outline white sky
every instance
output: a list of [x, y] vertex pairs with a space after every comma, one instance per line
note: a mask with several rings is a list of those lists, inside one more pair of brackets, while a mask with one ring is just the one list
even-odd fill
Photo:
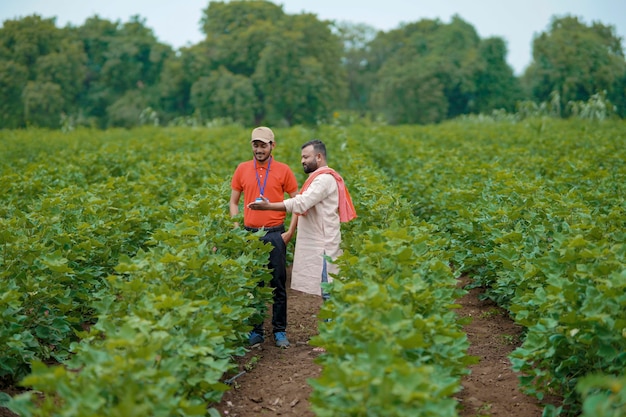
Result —
[[[424, 18], [438, 19], [447, 24], [455, 13], [475, 27], [481, 38], [499, 36], [507, 42], [508, 50], [507, 60], [518, 76], [531, 63], [533, 36], [548, 29], [552, 16], [575, 15], [588, 25], [595, 21], [615, 27], [618, 36], [626, 39], [626, 1], [621, 0], [392, 0], [273, 0], [289, 14], [304, 12], [314, 13], [321, 19], [365, 23], [384, 31], [396, 28], [402, 23], [416, 22]], [[62, 27], [69, 23], [75, 26], [82, 25], [87, 18], [96, 15], [112, 21], [126, 22], [134, 15], [139, 15], [146, 20], [146, 26], [152, 29], [159, 41], [170, 44], [175, 48], [199, 42], [203, 37], [200, 27], [200, 20], [209, 0], [16, 0], [0, 0], [0, 22], [23, 17], [36, 13], [45, 18], [56, 17], [57, 26]], [[626, 48], [624, 39], [621, 44]]]

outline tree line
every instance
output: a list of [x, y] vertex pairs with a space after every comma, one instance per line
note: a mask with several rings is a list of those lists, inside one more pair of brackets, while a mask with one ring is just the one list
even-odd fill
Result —
[[626, 62], [621, 40], [613, 27], [595, 21], [589, 25], [572, 16], [553, 17], [549, 29], [533, 38], [533, 61], [519, 78], [506, 61], [507, 47], [502, 37], [480, 38], [472, 25], [455, 15], [449, 23], [428, 19], [403, 24], [390, 31], [378, 31], [369, 25], [319, 20], [314, 13], [286, 14], [281, 6], [268, 1], [209, 1], [201, 21], [204, 38], [201, 42], [176, 50], [158, 40], [139, 15], [126, 22], [110, 21], [93, 15], [80, 26], [57, 27], [55, 19], [33, 15], [3, 22], [0, 34], [0, 128], [21, 128], [30, 126], [58, 128], [65, 124], [102, 128], [131, 127], [140, 124], [204, 124], [221, 120], [248, 126], [264, 123], [276, 126], [310, 125], [332, 121], [339, 113], [371, 118], [391, 124], [420, 124], [435, 123], [462, 115], [500, 111], [515, 112], [529, 103], [551, 103], [561, 117], [570, 117], [579, 108], [575, 105], [602, 94], [603, 103], [610, 103], [619, 117], [626, 117]]

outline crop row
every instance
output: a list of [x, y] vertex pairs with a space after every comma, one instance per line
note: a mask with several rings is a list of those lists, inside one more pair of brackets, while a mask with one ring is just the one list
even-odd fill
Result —
[[468, 342], [454, 311], [456, 299], [462, 295], [444, 252], [447, 243], [432, 227], [413, 215], [411, 204], [397, 192], [394, 179], [387, 176], [361, 149], [361, 139], [348, 131], [331, 130], [319, 132], [335, 149], [331, 163], [342, 172], [352, 192], [359, 217], [344, 227], [343, 236], [345, 255], [339, 259], [340, 275], [329, 287], [331, 298], [323, 306], [320, 317], [332, 319], [321, 323], [319, 335], [312, 341], [325, 347], [327, 353], [319, 358], [323, 368], [321, 377], [312, 381], [313, 391], [311, 401], [317, 416], [349, 415], [354, 416], [457, 416], [458, 404], [453, 396], [461, 389], [460, 377], [468, 372], [467, 368], [476, 358], [467, 355]]
[[[563, 407], [547, 407], [546, 415], [564, 413], [575, 415], [583, 411], [586, 416], [614, 416], [626, 412], [626, 213], [624, 200], [626, 181], [626, 131], [623, 122], [596, 124], [576, 122], [532, 120], [525, 123], [472, 124], [468, 122], [421, 128], [407, 127], [352, 133], [367, 138], [362, 144], [384, 172], [395, 179], [397, 193], [412, 202], [414, 212], [449, 238], [451, 261], [458, 269], [472, 276], [475, 285], [484, 287], [488, 296], [510, 311], [511, 317], [527, 329], [523, 344], [510, 355], [515, 368], [522, 373], [521, 382], [526, 391], [540, 398], [549, 393], [563, 397]], [[380, 147], [383, 140], [394, 145]]]

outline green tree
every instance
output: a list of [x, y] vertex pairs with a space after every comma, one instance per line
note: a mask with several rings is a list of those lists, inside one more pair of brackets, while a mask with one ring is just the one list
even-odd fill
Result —
[[87, 56], [87, 61], [86, 65], [87, 69], [86, 80], [80, 101], [80, 105], [88, 119], [92, 119], [96, 125], [104, 126], [106, 123], [106, 109], [113, 99], [112, 95], [101, 75], [101, 71], [107, 60], [107, 53], [110, 47], [110, 44], [115, 37], [119, 27], [119, 23], [100, 18], [96, 15], [87, 19], [82, 26], [76, 27], [77, 35], [83, 43], [85, 52]]
[[[55, 19], [44, 19], [37, 15], [31, 15], [18, 20], [6, 20], [0, 30], [0, 88], [2, 92], [2, 127], [21, 127], [27, 124], [57, 127], [61, 112], [65, 111], [67, 106], [72, 104], [70, 96], [64, 97], [62, 92], [65, 85], [59, 83], [61, 79], [54, 79], [53, 75], [47, 78], [39, 77], [44, 69], [52, 70], [53, 63], [66, 59], [78, 65], [69, 64], [66, 68], [71, 67], [80, 79], [79, 70], [80, 63], [65, 55], [63, 40], [68, 37], [68, 31], [59, 29], [55, 25]], [[74, 83], [67, 77], [62, 77], [66, 82]], [[45, 114], [37, 114], [40, 112], [48, 112]]]
[[439, 73], [438, 77], [444, 87], [444, 92], [449, 102], [448, 114], [450, 118], [473, 111], [472, 100], [477, 91], [476, 80], [476, 74], [481, 66], [480, 56], [478, 50], [480, 43], [480, 39], [474, 27], [457, 16], [454, 16], [450, 24], [442, 25], [432, 36], [429, 46], [433, 52], [432, 56], [436, 59]]
[[380, 82], [373, 93], [373, 102], [378, 103], [377, 110], [384, 115], [387, 121], [392, 124], [425, 124], [437, 122], [445, 119], [448, 111], [448, 100], [445, 94], [445, 88], [438, 77], [437, 68], [434, 62], [430, 66], [425, 62], [414, 61], [402, 66], [385, 65], [379, 73]]
[[286, 16], [281, 6], [268, 1], [255, 1], [210, 2], [205, 10], [202, 20], [204, 33], [206, 34], [206, 44], [212, 65], [210, 70], [215, 70], [223, 66], [232, 73], [250, 77], [255, 72], [257, 63], [262, 52], [270, 38], [278, 31], [276, 27]]
[[472, 111], [477, 88], [476, 81], [478, 70], [482, 67], [478, 50], [480, 39], [472, 26], [455, 15], [450, 24], [444, 24], [437, 20], [422, 20], [418, 22], [404, 25], [398, 29], [385, 33], [381, 32], [371, 44], [371, 70], [375, 71], [378, 82], [372, 97], [372, 107], [387, 116], [391, 123], [432, 123]]
[[247, 125], [253, 125], [256, 111], [259, 104], [250, 78], [234, 74], [222, 67], [207, 77], [202, 77], [195, 82], [191, 89], [191, 103], [203, 119], [226, 118]]
[[626, 72], [616, 84], [615, 89], [610, 92], [609, 97], [610, 101], [617, 107], [617, 111], [618, 115], [622, 118], [626, 118]]
[[328, 22], [319, 21], [313, 14], [302, 14], [287, 17], [281, 22], [280, 31], [274, 35], [262, 53], [253, 78], [264, 107], [262, 118], [274, 124], [314, 124], [320, 121], [329, 119], [334, 111], [344, 102], [346, 94], [345, 76], [340, 65], [342, 50], [340, 39], [331, 32]]
[[[118, 125], [128, 126], [130, 122], [128, 118], [120, 116], [119, 109], [128, 109], [140, 103], [160, 109], [161, 97], [158, 86], [165, 63], [175, 53], [170, 46], [158, 42], [152, 30], [145, 26], [145, 20], [138, 16], [133, 16], [127, 23], [111, 22], [95, 16], [86, 20], [85, 24], [77, 29], [87, 55], [87, 67], [86, 88], [83, 95], [82, 102], [87, 117], [94, 118], [99, 126]], [[106, 119], [114, 114], [112, 121]], [[140, 123], [137, 118], [135, 124]], [[133, 118], [136, 112], [132, 112]]]
[[211, 49], [205, 40], [195, 45], [181, 48], [176, 55], [168, 56], [164, 63], [158, 86], [160, 97], [160, 108], [165, 112], [164, 116], [165, 121], [182, 116], [190, 116], [195, 110], [191, 100], [191, 92], [193, 85], [203, 77], [208, 77], [220, 67], [214, 67], [214, 62], [210, 57]]
[[40, 16], [35, 14], [18, 20], [8, 20], [3, 22], [3, 26], [0, 30], [0, 59], [12, 61], [27, 68], [28, 78], [31, 80], [35, 78], [34, 74], [35, 64], [40, 57], [58, 51], [62, 39], [67, 36], [66, 32], [56, 27], [54, 18], [44, 19]]
[[620, 38], [616, 35], [613, 27], [597, 23], [587, 26], [576, 17], [567, 16], [559, 18], [553, 18], [549, 30], [536, 37], [533, 42], [533, 61], [524, 75], [525, 82], [537, 101], [548, 101], [553, 90], [559, 93], [563, 104], [571, 101], [587, 101], [594, 93], [607, 91], [609, 99], [621, 96], [619, 89], [626, 72], [626, 64]]
[[61, 42], [59, 50], [39, 57], [36, 61], [35, 68], [35, 78], [38, 82], [45, 83], [52, 83], [56, 84], [60, 87], [64, 103], [63, 111], [69, 114], [78, 112], [78, 103], [79, 97], [83, 90], [87, 73], [86, 60], [86, 55], [82, 47], [82, 43], [74, 41], [71, 36]]
[[143, 110], [149, 106], [148, 100], [146, 98], [139, 90], [129, 90], [106, 108], [107, 116], [107, 127], [124, 127], [129, 128], [138, 125], [140, 121], [140, 116]]
[[145, 20], [137, 16], [133, 16], [129, 22], [123, 24], [109, 43], [105, 56], [105, 60], [101, 69], [101, 75], [103, 82], [117, 93], [123, 93], [128, 90], [143, 86], [156, 84], [163, 67], [165, 59], [174, 52], [168, 45], [159, 43], [151, 29], [145, 27]]
[[28, 69], [23, 65], [21, 65], [11, 60], [4, 60], [0, 59], [0, 97], [3, 97], [0, 101], [0, 128], [17, 128], [24, 125], [24, 110], [22, 102], [22, 92], [28, 80]]
[[[320, 21], [313, 15], [286, 15], [281, 7], [267, 1], [234, 1], [230, 2], [211, 2], [206, 10], [203, 21], [206, 38], [197, 48], [204, 53], [206, 66], [203, 70], [193, 70], [196, 79], [208, 76], [201, 71], [215, 71], [222, 67], [232, 74], [248, 78], [252, 81], [257, 103], [254, 123], [290, 124], [305, 123], [310, 124], [328, 118], [335, 109], [340, 106], [345, 93], [345, 81], [340, 65], [342, 47], [338, 37], [331, 32], [330, 23]], [[199, 103], [200, 91], [206, 91], [210, 83], [208, 79], [199, 84], [195, 84], [197, 93], [194, 102]], [[204, 98], [201, 103], [209, 103]], [[193, 56], [199, 57], [195, 51]]]
[[[207, 102], [202, 97], [205, 90], [209, 87], [205, 80], [215, 76], [215, 72], [221, 73], [222, 68], [232, 75], [238, 75], [227, 69], [227, 65], [220, 66], [214, 57], [218, 54], [216, 43], [210, 40], [204, 40], [197, 44], [181, 48], [176, 55], [168, 56], [164, 63], [158, 85], [158, 91], [160, 98], [160, 107], [164, 112], [164, 120], [168, 121], [176, 117], [187, 116], [201, 117], [198, 121], [203, 117], [209, 117]], [[192, 88], [196, 97], [192, 101]], [[236, 119], [237, 115], [228, 115]], [[194, 107], [194, 102], [198, 107]]]
[[369, 105], [372, 86], [375, 85], [375, 73], [369, 69], [370, 51], [369, 43], [376, 37], [377, 31], [374, 27], [366, 24], [355, 24], [348, 22], [340, 22], [335, 25], [335, 31], [342, 41], [344, 50], [342, 58], [342, 65], [346, 74], [347, 92], [347, 101], [345, 105], [347, 109], [356, 111], [361, 115], [365, 115], [369, 110]]
[[61, 115], [66, 104], [63, 98], [61, 86], [55, 83], [49, 82], [28, 81], [22, 92], [22, 100], [24, 108], [24, 119], [27, 126], [37, 126], [54, 128], [58, 128], [60, 124]]
[[519, 81], [515, 76], [512, 69], [506, 62], [506, 44], [501, 38], [497, 37], [481, 40], [478, 51], [481, 60], [480, 67], [477, 72], [476, 87], [474, 102], [470, 107], [477, 113], [486, 113], [492, 110], [499, 109], [503, 109], [510, 112], [514, 111], [516, 102], [523, 99], [522, 91]]
[[184, 60], [177, 56], [170, 56], [165, 60], [158, 84], [159, 99], [160, 103], [159, 107], [164, 113], [166, 121], [175, 117], [185, 115], [191, 111], [190, 97], [191, 81], [188, 73], [185, 71]]

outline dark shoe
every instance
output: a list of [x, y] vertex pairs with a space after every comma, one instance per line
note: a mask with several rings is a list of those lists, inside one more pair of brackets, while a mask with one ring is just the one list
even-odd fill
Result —
[[286, 348], [290, 346], [290, 343], [287, 338], [285, 332], [276, 332], [278, 333], [274, 333], [275, 342], [276, 346], [282, 348]]
[[264, 336], [260, 334], [253, 331], [251, 333], [250, 331], [248, 342], [249, 346], [252, 346], [260, 344], [264, 342]]

